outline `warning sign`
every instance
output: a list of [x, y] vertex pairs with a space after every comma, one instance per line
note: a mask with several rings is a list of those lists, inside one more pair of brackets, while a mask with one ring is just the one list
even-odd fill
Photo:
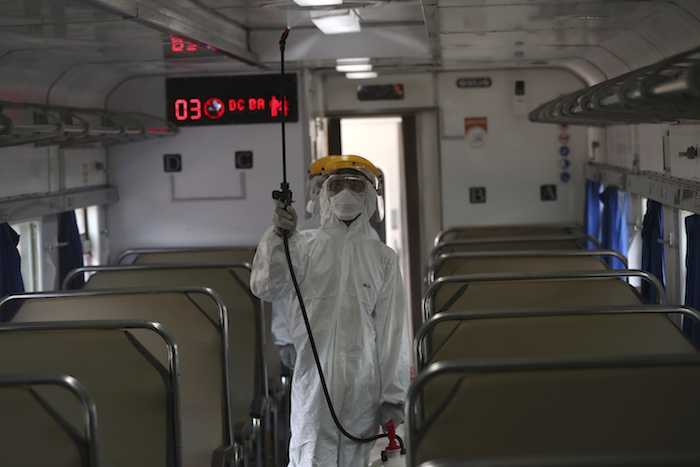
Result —
[[469, 118], [465, 118], [465, 135], [469, 145], [476, 148], [484, 146], [486, 142], [486, 138], [488, 130], [488, 126], [487, 117], [471, 117]]

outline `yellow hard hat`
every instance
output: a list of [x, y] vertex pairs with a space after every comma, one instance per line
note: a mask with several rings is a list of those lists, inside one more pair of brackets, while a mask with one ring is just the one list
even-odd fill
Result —
[[336, 156], [324, 166], [324, 173], [328, 174], [341, 169], [358, 169], [360, 172], [367, 171], [371, 172], [374, 176], [376, 181], [380, 179], [380, 174], [378, 170], [371, 162], [364, 158], [356, 155], [343, 155], [339, 156]]
[[331, 161], [338, 156], [331, 155], [318, 159], [312, 163], [309, 167], [308, 172], [310, 177], [327, 173], [328, 172], [324, 170], [326, 165]]

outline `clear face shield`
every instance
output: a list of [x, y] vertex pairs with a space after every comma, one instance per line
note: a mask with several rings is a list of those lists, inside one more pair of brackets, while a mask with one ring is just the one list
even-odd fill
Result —
[[380, 223], [383, 221], [385, 212], [385, 201], [383, 195], [384, 184], [383, 173], [380, 169], [379, 172], [379, 178], [376, 189], [377, 193], [377, 208], [371, 218], [374, 222]]
[[308, 201], [306, 206], [306, 210], [309, 214], [313, 214], [317, 212], [319, 205], [319, 195], [322, 188], [324, 179], [323, 175], [319, 174], [310, 177], [307, 185], [308, 189]]

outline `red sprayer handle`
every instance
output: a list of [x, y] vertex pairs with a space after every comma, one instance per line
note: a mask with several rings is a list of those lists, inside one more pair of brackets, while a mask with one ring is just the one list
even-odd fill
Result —
[[396, 435], [395, 431], [394, 422], [390, 420], [387, 424], [387, 427], [389, 443], [388, 450], [396, 450], [400, 449], [400, 447], [396, 442]]

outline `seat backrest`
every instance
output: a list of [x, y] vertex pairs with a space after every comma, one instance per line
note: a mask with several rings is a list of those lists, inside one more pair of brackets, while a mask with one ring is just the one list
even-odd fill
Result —
[[250, 249], [222, 249], [220, 250], [178, 251], [170, 251], [143, 253], [138, 255], [133, 264], [162, 264], [185, 263], [203, 263], [207, 262], [216, 263], [221, 263], [244, 262], [251, 263], [254, 255], [254, 251]]
[[431, 250], [430, 256], [434, 258], [446, 253], [458, 253], [474, 251], [511, 251], [534, 250], [572, 250], [581, 249], [581, 243], [576, 239], [558, 240], [554, 239], [550, 240], [543, 240], [535, 238], [530, 240], [524, 239], [518, 241], [486, 240], [475, 242], [462, 243], [457, 241], [442, 243]]
[[[125, 321], [107, 323], [87, 322], [74, 324], [70, 323], [49, 324], [45, 323], [7, 324], [0, 325], [0, 372], [51, 372], [71, 375], [82, 383], [95, 402], [99, 419], [99, 463], [101, 467], [136, 466], [148, 467], [181, 465], [180, 452], [178, 392], [176, 370], [164, 368], [131, 334]], [[173, 341], [163, 342], [168, 346], [172, 358], [177, 361]], [[141, 327], [140, 323], [134, 322], [134, 326]]]
[[548, 256], [544, 255], [537, 257], [482, 257], [472, 258], [446, 257], [441, 260], [434, 271], [433, 278], [447, 276], [486, 273], [511, 272], [534, 272], [580, 270], [603, 270], [609, 267], [599, 258], [591, 256]]
[[[496, 358], [580, 357], [696, 353], [695, 348], [677, 327], [666, 316], [671, 308], [652, 306], [640, 306], [632, 308], [607, 308], [603, 311], [594, 308], [533, 310], [486, 311], [442, 313], [422, 325], [417, 334], [416, 340], [421, 346], [417, 351], [419, 371], [428, 364], [443, 361]], [[686, 315], [686, 319], [695, 319], [690, 315]], [[680, 312], [676, 307], [672, 312]]]
[[[423, 313], [425, 321], [437, 313], [448, 311], [509, 308], [592, 306], [633, 306], [647, 303], [632, 286], [616, 277], [624, 273], [617, 271], [564, 271], [552, 273], [532, 273], [450, 276], [441, 278], [432, 283], [426, 290], [423, 297]], [[634, 270], [626, 270], [629, 276], [637, 275], [643, 278], [649, 278], [644, 272]], [[536, 280], [532, 278], [552, 276], [548, 279]], [[584, 277], [588, 272], [591, 277]], [[503, 280], [494, 280], [499, 277]]]
[[472, 227], [454, 227], [441, 232], [434, 242], [437, 244], [462, 239], [483, 239], [509, 237], [540, 236], [549, 235], [562, 235], [581, 232], [580, 228], [572, 226], [556, 225], [524, 225], [522, 226], [494, 226]]
[[[234, 263], [239, 262], [252, 264], [255, 253], [255, 247], [247, 247], [243, 247], [161, 248], [149, 248], [125, 250], [117, 259], [117, 264], [172, 264], [195, 263]], [[278, 352], [274, 345], [274, 341], [269, 324], [264, 328], [265, 338], [265, 357], [268, 376], [278, 381], [281, 374], [281, 365]], [[272, 313], [270, 303], [264, 301], [263, 306], [264, 323], [271, 323]], [[245, 269], [237, 268], [237, 274], [247, 285], [249, 282], [249, 274]]]
[[504, 284], [490, 283], [478, 283], [468, 284], [467, 288], [461, 292], [464, 283], [448, 283], [438, 288], [432, 302], [429, 312], [433, 314], [451, 310], [502, 308], [556, 307], [579, 306], [626, 306], [643, 304], [643, 300], [630, 285], [620, 280], [593, 281], [579, 280], [563, 280], [554, 282], [516, 282]]
[[[230, 410], [225, 383], [228, 379], [225, 348], [228, 338], [227, 329], [219, 319], [226, 320], [226, 311], [222, 303], [222, 316], [213, 321], [196, 302], [210, 300], [216, 307], [218, 298], [205, 289], [190, 288], [181, 290], [161, 289], [121, 290], [17, 295], [14, 299], [21, 301], [22, 305], [12, 322], [33, 322], [67, 320], [75, 321], [90, 320], [145, 319], [162, 324], [174, 338], [178, 346], [180, 369], [180, 389], [183, 453], [183, 466], [205, 465], [211, 457], [213, 451], [221, 445], [232, 445], [228, 414]], [[151, 332], [135, 333], [143, 345], [165, 365], [167, 361], [162, 344]], [[7, 302], [0, 302], [0, 307]]]
[[243, 262], [251, 263], [255, 252], [255, 247], [184, 247], [180, 248], [144, 248], [124, 250], [117, 258], [115, 263], [124, 265], [129, 264], [162, 264], [185, 263], [220, 263]]
[[[481, 365], [475, 364], [432, 365], [419, 375], [409, 394], [408, 442], [412, 465], [449, 458], [456, 465], [477, 459], [490, 465], [499, 465], [498, 460], [510, 459], [509, 465], [544, 465], [543, 459], [558, 458], [556, 465], [639, 465], [634, 463], [615, 463], [610, 460], [657, 460], [643, 465], [678, 465], [671, 461], [680, 457], [694, 458], [696, 465], [700, 457], [700, 425], [696, 423], [700, 414], [700, 361], [696, 354], [656, 360], [647, 357], [625, 360], [579, 360], [574, 367], [565, 361], [517, 364], [512, 361]], [[686, 459], [685, 465], [694, 465]]]
[[[190, 266], [182, 265], [142, 265], [144, 266], [102, 267], [89, 268], [93, 273], [82, 290], [92, 290], [143, 287], [208, 287], [221, 297], [228, 311], [228, 354], [229, 390], [233, 421], [232, 425], [249, 419], [250, 407], [256, 396], [266, 396], [266, 372], [264, 364], [264, 356], [262, 330], [264, 325], [259, 301], [250, 293], [248, 285], [236, 273], [241, 272], [249, 274], [249, 269], [242, 267], [195, 265]], [[218, 310], [210, 300], [201, 300], [195, 296], [196, 303], [207, 312], [212, 320], [218, 319]]]
[[[69, 376], [52, 373], [0, 373], [0, 464], [11, 466], [81, 467], [97, 467], [97, 418], [93, 400], [81, 384]], [[68, 418], [81, 420], [79, 425], [74, 427]]]

